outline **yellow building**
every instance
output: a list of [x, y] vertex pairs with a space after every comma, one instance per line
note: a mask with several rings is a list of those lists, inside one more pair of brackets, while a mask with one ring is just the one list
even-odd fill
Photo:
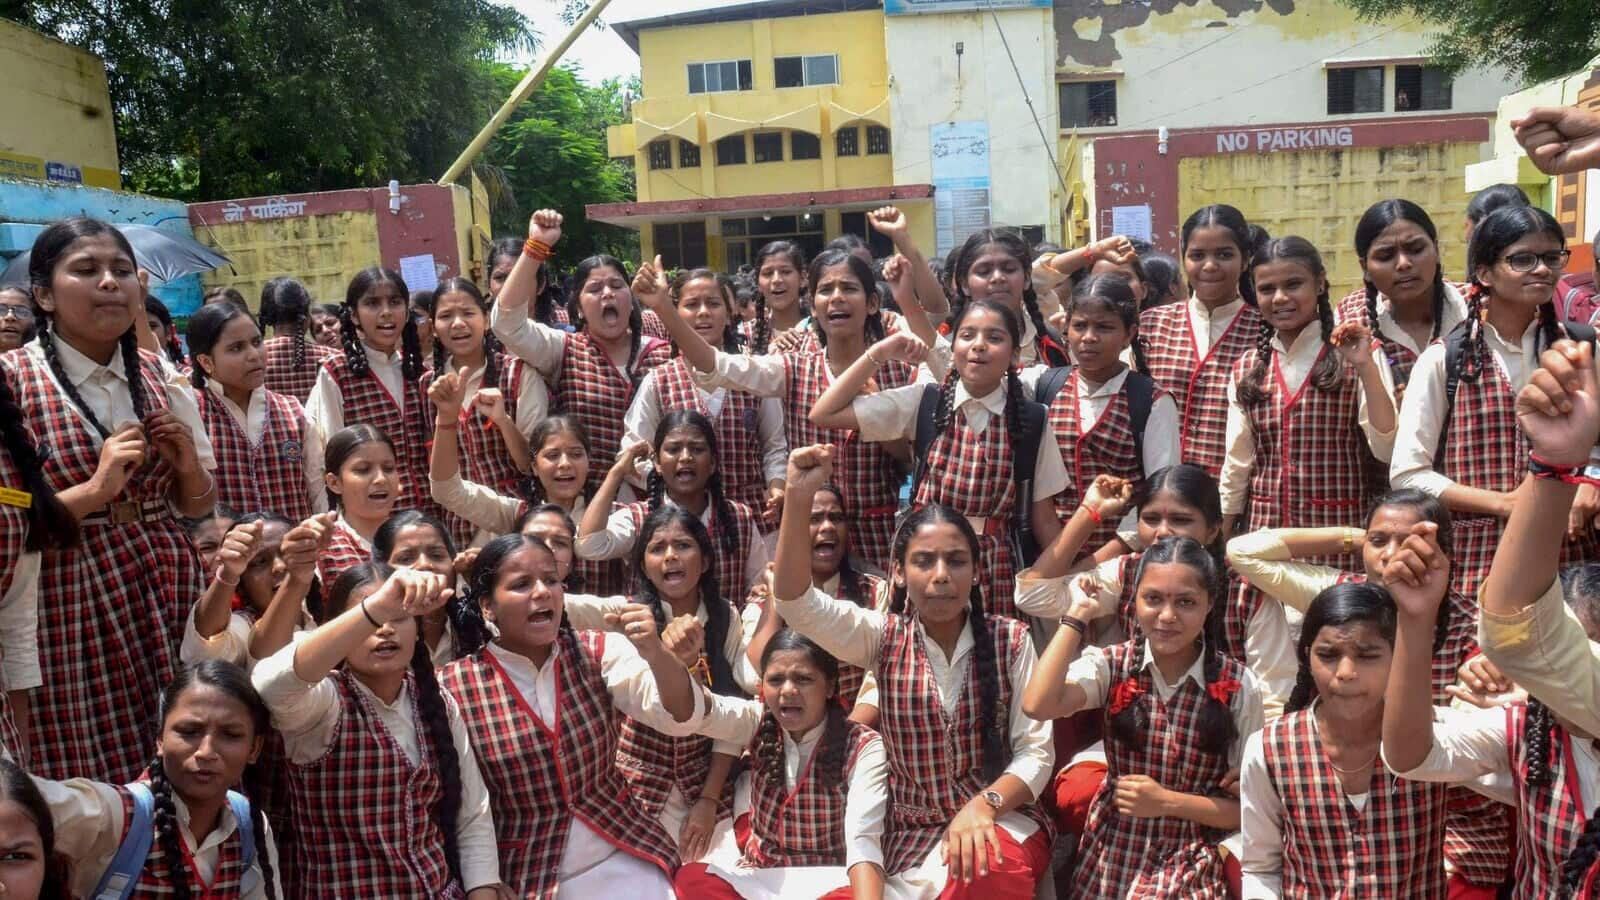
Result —
[[586, 209], [591, 219], [639, 229], [644, 256], [660, 254], [669, 266], [704, 265], [730, 271], [749, 261], [764, 242], [794, 239], [811, 254], [844, 232], [874, 241], [876, 253], [888, 248], [866, 225], [865, 212], [890, 203], [905, 209], [919, 245], [933, 246], [932, 185], [896, 184], [883, 13], [878, 0], [763, 0], [711, 10], [619, 23], [613, 27], [641, 57], [642, 96], [632, 104], [633, 121], [607, 130], [610, 155], [635, 159], [638, 198], [633, 202], [591, 205]]
[[0, 18], [0, 82], [7, 86], [0, 94], [0, 120], [10, 124], [0, 132], [0, 178], [20, 178], [119, 189], [121, 185], [113, 115], [104, 64], [96, 55]]

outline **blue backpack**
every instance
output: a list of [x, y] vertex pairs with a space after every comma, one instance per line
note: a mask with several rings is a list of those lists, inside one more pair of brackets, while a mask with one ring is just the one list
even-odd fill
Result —
[[[153, 816], [154, 798], [147, 783], [137, 782], [125, 786], [133, 802], [123, 841], [92, 895], [93, 900], [126, 900], [132, 893], [145, 867], [153, 841]], [[245, 866], [248, 870], [255, 860], [256, 844], [249, 800], [241, 794], [230, 790], [227, 799], [236, 821], [242, 843]], [[241, 886], [247, 889], [252, 885]]]

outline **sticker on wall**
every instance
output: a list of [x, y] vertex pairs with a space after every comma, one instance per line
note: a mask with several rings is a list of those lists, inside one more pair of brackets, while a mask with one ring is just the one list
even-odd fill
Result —
[[937, 253], [942, 258], [973, 233], [989, 227], [991, 222], [989, 141], [987, 123], [983, 121], [936, 123], [930, 127], [931, 179], [935, 189], [935, 222]]
[[401, 276], [409, 290], [435, 290], [439, 281], [433, 254], [423, 254], [421, 255], [402, 257], [399, 262]]

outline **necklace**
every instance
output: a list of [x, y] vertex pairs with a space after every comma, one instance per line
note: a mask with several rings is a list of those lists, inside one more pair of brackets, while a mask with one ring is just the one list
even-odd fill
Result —
[[1327, 757], [1330, 766], [1337, 772], [1348, 775], [1364, 774], [1370, 771], [1379, 756], [1376, 751], [1370, 759], [1363, 765], [1350, 769], [1343, 768], [1333, 763], [1331, 756]]

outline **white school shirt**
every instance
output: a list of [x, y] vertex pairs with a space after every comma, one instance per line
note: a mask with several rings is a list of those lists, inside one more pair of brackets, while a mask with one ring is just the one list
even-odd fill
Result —
[[[250, 675], [253, 683], [272, 713], [272, 724], [282, 734], [287, 758], [295, 764], [306, 764], [321, 758], [331, 747], [343, 713], [339, 690], [331, 675], [312, 685], [301, 680], [294, 671], [294, 657], [302, 637], [298, 638], [259, 663]], [[461, 714], [453, 696], [441, 691], [459, 764], [461, 803], [456, 836], [460, 854], [461, 878], [466, 891], [500, 882], [498, 852], [489, 798]], [[355, 689], [365, 694], [365, 700], [413, 767], [421, 763], [421, 745], [408, 690], [403, 686], [392, 705], [381, 700], [358, 679], [350, 679]]]
[[41, 552], [22, 553], [11, 572], [11, 581], [0, 600], [0, 679], [0, 690], [23, 690], [39, 687], [43, 684], [37, 636], [38, 620], [38, 580], [41, 563]]
[[[1434, 469], [1435, 454], [1440, 444], [1448, 413], [1446, 383], [1445, 344], [1441, 341], [1430, 345], [1422, 351], [1411, 373], [1399, 410], [1399, 426], [1390, 467], [1392, 489], [1415, 488], [1437, 497], [1457, 482]], [[1538, 365], [1537, 340], [1539, 324], [1536, 316], [1517, 341], [1508, 341], [1486, 320], [1481, 325], [1490, 364], [1499, 365], [1514, 395], [1525, 385]]]
[[[887, 819], [888, 797], [888, 764], [881, 737], [875, 734], [863, 746], [857, 757], [846, 791], [846, 806], [843, 824], [846, 871], [857, 863], [866, 862], [882, 866], [884, 861], [881, 843]], [[754, 738], [767, 709], [762, 701], [713, 695], [710, 709], [698, 732], [716, 740], [747, 747]], [[827, 726], [825, 721], [803, 735], [798, 742], [781, 727], [786, 787], [793, 792], [813, 757]]]
[[[458, 467], [457, 473], [444, 481], [429, 479], [431, 496], [442, 508], [468, 521], [480, 530], [480, 535], [496, 536], [510, 532], [528, 504], [518, 497], [502, 494], [488, 486], [463, 480]], [[573, 507], [567, 511], [574, 521], [580, 521], [586, 506], [585, 498], [579, 497]]]
[[[624, 506], [619, 506], [609, 515], [604, 531], [578, 537], [575, 543], [575, 552], [581, 560], [607, 560], [625, 557], [633, 550], [638, 531], [631, 512]], [[766, 566], [771, 558], [770, 550], [760, 532], [757, 517], [750, 525], [739, 541], [746, 554], [743, 576], [744, 582], [737, 594], [729, 592], [727, 597], [737, 602], [743, 599], [753, 585], [764, 576]], [[706, 510], [698, 517], [710, 530], [717, 505], [710, 500], [708, 493]], [[663, 502], [676, 506], [669, 496]]]
[[[90, 359], [64, 340], [56, 339], [54, 343], [61, 368], [88, 408], [103, 425], [114, 433], [122, 423], [139, 422], [133, 406], [120, 345], [116, 348], [107, 364], [102, 366]], [[164, 386], [171, 413], [190, 430], [200, 467], [213, 472], [216, 467], [212, 446], [195, 402], [191, 384], [175, 369], [163, 365]], [[30, 341], [21, 348], [36, 365], [44, 367], [52, 383], [65, 394], [65, 390], [55, 372], [49, 365], [39, 341]], [[84, 417], [84, 424], [96, 449], [103, 445], [104, 439]], [[50, 443], [49, 434], [34, 435], [41, 442]], [[76, 405], [69, 403], [75, 414], [82, 416]]]
[[[786, 479], [788, 452], [783, 409], [776, 398], [764, 397], [759, 400], [757, 408], [757, 431], [762, 452], [763, 483]], [[621, 447], [626, 448], [640, 442], [653, 441], [658, 425], [667, 413], [662, 407], [654, 369], [645, 375], [624, 417], [625, 429]], [[711, 420], [715, 422], [726, 401], [729, 388], [719, 387], [708, 390], [696, 384], [695, 389]], [[648, 461], [642, 461], [637, 472], [641, 480], [649, 471]]]
[[[323, 442], [313, 439], [314, 426], [302, 410], [300, 427], [302, 448], [302, 472], [312, 513], [319, 514], [327, 511], [327, 494], [323, 477], [324, 469]], [[225, 395], [220, 384], [213, 379], [208, 379], [204, 386], [213, 401], [219, 403], [240, 429], [244, 431], [250, 444], [255, 447], [260, 444], [266, 427], [267, 400], [263, 389], [251, 391], [247, 410], [242, 409]]]
[[208, 638], [199, 634], [196, 627], [196, 613], [199, 605], [198, 600], [190, 607], [180, 648], [180, 661], [189, 666], [208, 659], [219, 659], [249, 669], [252, 662], [249, 657], [248, 650], [252, 627], [251, 620], [239, 610], [231, 613], [227, 624], [222, 631]]
[[[34, 777], [33, 781], [49, 808], [55, 831], [55, 851], [70, 862], [70, 888], [73, 896], [90, 897], [114, 859], [122, 842], [125, 820], [121, 795], [114, 786], [79, 778], [60, 782]], [[223, 845], [239, 827], [229, 804], [223, 804], [214, 829], [200, 841], [190, 832], [190, 813], [182, 797], [173, 792], [172, 799], [182, 841], [192, 855], [191, 890], [200, 896], [202, 886], [194, 883], [193, 874], [206, 883], [215, 876]], [[260, 862], [265, 857], [277, 874], [282, 872], [270, 823], [264, 818], [260, 819], [262, 830], [255, 835], [256, 856], [248, 871], [254, 873], [252, 889], [245, 892], [240, 900], [279, 900], [282, 896], [281, 873], [275, 881], [275, 892], [267, 894]]]
[[[515, 414], [513, 418], [514, 426], [524, 437], [530, 437], [533, 431], [549, 414], [550, 405], [548, 388], [537, 370], [530, 366], [525, 366], [519, 379]], [[473, 398], [482, 386], [485, 365], [481, 365], [467, 375], [465, 391], [465, 408], [470, 411]], [[456, 370], [453, 362], [447, 358], [446, 364], [452, 371]], [[443, 374], [435, 372], [435, 378]]]
[[[325, 366], [319, 372], [306, 406], [306, 416], [314, 426], [312, 433], [315, 439], [307, 443], [308, 451], [315, 444], [315, 452], [321, 458], [326, 442], [345, 426], [344, 403], [341, 389]], [[381, 353], [363, 342], [361, 346], [372, 374], [376, 377], [403, 413], [406, 395], [402, 353]]]
[[[1152, 403], [1141, 442], [1142, 452], [1141, 464], [1144, 472], [1152, 473], [1181, 462], [1181, 439], [1178, 414], [1175, 402], [1170, 394], [1160, 394]], [[1113, 399], [1122, 392], [1130, 370], [1125, 368], [1102, 384], [1094, 384], [1081, 376], [1075, 380], [1078, 405], [1078, 434], [1087, 434], [1098, 423]], [[1087, 492], [1089, 484], [1078, 485], [1080, 493]]]
[[[1411, 780], [1465, 785], [1475, 791], [1509, 806], [1517, 806], [1517, 796], [1508, 747], [1507, 711], [1504, 707], [1480, 708], [1468, 706], [1434, 706], [1433, 711], [1433, 742], [1426, 757], [1414, 769], [1396, 773]], [[1568, 731], [1582, 808], [1587, 814], [1600, 800], [1600, 753], [1590, 740]]]
[[[564, 610], [569, 624], [576, 630], [611, 631], [604, 618], [607, 613], [620, 615], [631, 599], [624, 596], [600, 596], [567, 592], [564, 601]], [[722, 649], [723, 656], [729, 663], [736, 683], [747, 693], [755, 694], [759, 687], [759, 676], [748, 659], [745, 651], [758, 623], [730, 613], [730, 623]], [[710, 621], [706, 605], [702, 602], [696, 608], [695, 617], [704, 627]], [[717, 751], [736, 756], [744, 749], [742, 745]], [[617, 639], [626, 639], [617, 634]]]
[[[554, 378], [561, 368], [568, 338], [572, 333], [531, 320], [525, 315], [523, 307], [510, 308], [496, 302], [491, 312], [490, 321], [492, 330], [508, 350], [528, 364], [546, 378]], [[631, 371], [624, 365], [617, 365], [613, 359], [611, 366], [626, 379], [631, 379]], [[640, 343], [641, 352], [652, 339], [642, 335]]]
[[[1395, 320], [1392, 301], [1380, 292], [1376, 300], [1378, 327], [1386, 338], [1405, 347], [1420, 356], [1425, 346], [1419, 346], [1408, 331]], [[1437, 325], [1437, 333], [1441, 336], [1448, 335], [1452, 329], [1466, 318], [1467, 310], [1465, 301], [1455, 286], [1446, 281], [1444, 300]]]
[[[1239, 767], [1245, 738], [1261, 729], [1264, 723], [1261, 691], [1255, 675], [1246, 668], [1240, 681], [1240, 688], [1234, 695], [1229, 704], [1238, 737], [1228, 751], [1229, 766]], [[1103, 648], [1090, 646], [1084, 649], [1079, 657], [1070, 663], [1064, 679], [1066, 683], [1078, 686], [1086, 695], [1084, 709], [1101, 708], [1112, 686], [1109, 661]], [[1193, 681], [1202, 691], [1205, 687], [1204, 654], [1200, 655], [1175, 683], [1169, 684], [1155, 662], [1151, 648], [1144, 643], [1142, 668], [1149, 671], [1156, 696], [1164, 703], [1170, 700], [1185, 680]]]
[[1208, 353], [1210, 349], [1226, 332], [1245, 305], [1243, 298], [1239, 297], [1212, 310], [1192, 295], [1185, 301], [1191, 333], [1195, 346], [1197, 357], [1203, 359]]
[[[1226, 454], [1219, 481], [1223, 515], [1239, 515], [1243, 513], [1257, 451], [1256, 438], [1246, 409], [1238, 394], [1238, 379], [1233, 379], [1229, 385], [1226, 427]], [[1287, 350], [1275, 334], [1271, 340], [1273, 355], [1288, 392], [1313, 391], [1317, 388], [1307, 382], [1324, 347], [1320, 327], [1313, 323], [1302, 329]], [[1389, 459], [1394, 450], [1396, 431], [1381, 432], [1372, 424], [1364, 387], [1357, 385], [1357, 421], [1374, 456], [1381, 461]], [[1373, 342], [1371, 354], [1391, 404], [1394, 396], [1392, 375], [1379, 342]], [[1301, 458], [1318, 456], [1322, 448], [1306, 446], [1288, 448], [1289, 452]], [[1273, 379], [1271, 359], [1263, 379]], [[1337, 350], [1328, 346], [1327, 352], [1337, 357]]]
[[[626, 638], [617, 634], [606, 635], [599, 663], [599, 673], [617, 710], [665, 734], [682, 735], [694, 734], [704, 714], [702, 691], [693, 691], [695, 708], [689, 720], [679, 723], [663, 707], [652, 671]], [[562, 881], [583, 874], [586, 888], [603, 887], [595, 881], [605, 868], [615, 868], [614, 878], [604, 880], [615, 896], [631, 895], [630, 883], [636, 871], [630, 863], [616, 868], [610, 864], [634, 859], [577, 816], [568, 816], [568, 835], [558, 871]], [[544, 666], [492, 642], [485, 650], [494, 657], [535, 716], [553, 732], [560, 733], [556, 661], [562, 649], [558, 641]]]
[[[779, 600], [776, 610], [788, 626], [810, 638], [840, 660], [876, 673], [887, 614], [838, 600], [812, 587], [795, 600]], [[1049, 781], [1055, 757], [1050, 723], [1030, 719], [1015, 698], [1009, 708], [1007, 733], [1013, 756], [1003, 772], [1021, 780], [1034, 800], [1039, 798]], [[947, 714], [953, 711], [968, 686], [974, 644], [970, 624], [964, 625], [952, 654], [947, 657], [944, 650], [924, 632], [919, 620], [914, 626], [922, 638], [924, 652]], [[1009, 675], [1015, 690], [1027, 686], [1037, 658], [1031, 641], [1023, 641], [1021, 651], [1012, 659]], [[998, 819], [1022, 841], [1038, 827], [1015, 810]]]

